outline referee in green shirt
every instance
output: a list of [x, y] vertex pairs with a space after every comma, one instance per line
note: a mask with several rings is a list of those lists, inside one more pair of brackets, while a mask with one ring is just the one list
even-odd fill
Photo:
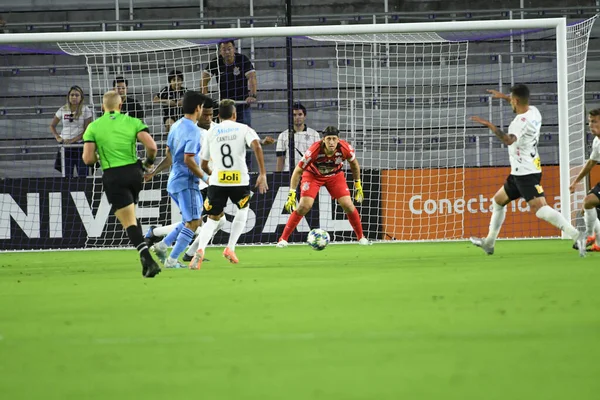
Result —
[[[143, 276], [150, 278], [155, 276], [161, 271], [159, 266], [153, 259], [144, 240], [141, 228], [136, 218], [135, 209], [143, 183], [143, 170], [153, 165], [157, 150], [157, 145], [148, 132], [148, 128], [141, 120], [120, 113], [122, 102], [120, 95], [112, 90], [105, 93], [103, 97], [104, 114], [88, 126], [83, 136], [84, 143], [83, 160], [87, 165], [94, 165], [99, 159], [103, 173], [103, 188], [116, 216], [127, 233], [131, 242], [140, 254]], [[138, 139], [146, 148], [146, 160], [142, 163], [137, 158], [136, 143]]]

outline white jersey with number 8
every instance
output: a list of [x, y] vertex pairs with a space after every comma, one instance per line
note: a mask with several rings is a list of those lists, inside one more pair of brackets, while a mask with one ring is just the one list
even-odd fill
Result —
[[254, 140], [260, 140], [256, 132], [247, 125], [229, 120], [226, 120], [210, 129], [204, 137], [200, 154], [202, 159], [208, 161], [213, 161], [212, 174], [210, 178], [210, 185], [219, 186], [245, 186], [249, 185], [249, 177], [248, 168], [246, 164], [246, 146], [250, 147]]

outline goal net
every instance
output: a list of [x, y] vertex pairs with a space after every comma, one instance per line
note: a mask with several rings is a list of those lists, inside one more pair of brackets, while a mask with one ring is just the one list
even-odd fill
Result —
[[[289, 171], [281, 166], [279, 156], [298, 163], [302, 139], [291, 145], [287, 132], [295, 104], [300, 103], [306, 110], [305, 126], [321, 132], [327, 125], [338, 125], [342, 137], [356, 147], [366, 200], [358, 206], [366, 236], [372, 240], [450, 240], [486, 235], [492, 198], [509, 174], [508, 151], [489, 131], [470, 121], [471, 116], [481, 116], [506, 130], [514, 117], [510, 105], [492, 98], [487, 88], [507, 93], [512, 85], [524, 82], [532, 92], [531, 102], [543, 115], [543, 127], [538, 147], [543, 167], [543, 185], [549, 204], [574, 216], [586, 191], [583, 185], [570, 197], [567, 184], [585, 161], [586, 146], [585, 125], [585, 78], [588, 40], [595, 18], [567, 26], [567, 72], [561, 76], [557, 52], [557, 29], [552, 28], [474, 29], [436, 30], [437, 23], [431, 23], [431, 33], [352, 33], [354, 26], [336, 35], [294, 36], [291, 40], [271, 34], [240, 38], [239, 31], [231, 30], [237, 52], [248, 56], [255, 70], [258, 84], [258, 102], [250, 106], [251, 125], [262, 138], [270, 136], [278, 140], [274, 145], [264, 145], [270, 191], [265, 195], [255, 195], [250, 204], [251, 213], [240, 243], [255, 244], [276, 242], [289, 216], [283, 208], [289, 188]], [[155, 96], [168, 85], [169, 72], [179, 71], [188, 90], [201, 90], [203, 72], [218, 55], [220, 39], [211, 39], [207, 30], [197, 33], [204, 39], [163, 40], [107, 41], [62, 41], [56, 44], [37, 43], [33, 34], [30, 42], [5, 47], [4, 84], [0, 112], [7, 117], [0, 122], [0, 164], [7, 175], [0, 182], [0, 249], [103, 247], [127, 246], [128, 242], [103, 195], [100, 169], [89, 170], [85, 176], [68, 176], [54, 169], [57, 162], [65, 169], [70, 148], [82, 145], [58, 143], [47, 128], [72, 85], [81, 85], [94, 118], [101, 114], [101, 95], [115, 86], [117, 76], [126, 81], [127, 95], [138, 103], [141, 113], [159, 147], [159, 161], [163, 155], [167, 135], [162, 104], [155, 102]], [[336, 242], [356, 240], [344, 213], [323, 187], [310, 213], [301, 222], [289, 241], [302, 242], [310, 228], [325, 228]], [[166, 194], [167, 172], [144, 184], [137, 214], [144, 228], [167, 225], [180, 221], [179, 211]], [[523, 199], [509, 205], [501, 238], [558, 237], [561, 232], [534, 218]], [[218, 101], [224, 96], [215, 75], [208, 84], [208, 94]], [[568, 137], [559, 136], [559, 114], [564, 111], [566, 118]], [[212, 243], [225, 242], [231, 225], [227, 222]], [[13, 66], [26, 62], [40, 65], [30, 71]], [[561, 99], [558, 95], [563, 78], [569, 89]], [[226, 215], [230, 222], [236, 208], [228, 203]], [[248, 158], [254, 181], [257, 169], [252, 157]], [[348, 168], [345, 175], [352, 189], [352, 176]], [[560, 207], [565, 198], [569, 206]]]
[[[125, 99], [122, 110], [144, 121], [159, 148], [158, 161], [164, 157], [168, 128], [168, 118], [176, 119], [182, 117], [180, 108], [160, 101], [178, 101], [186, 90], [198, 90], [201, 85], [202, 69], [216, 53], [217, 46], [213, 44], [202, 44], [185, 40], [148, 40], [150, 41], [98, 42], [58, 42], [59, 47], [69, 55], [85, 57], [89, 80], [90, 99], [95, 109], [100, 109], [103, 95], [107, 89], [117, 88]], [[128, 237], [111, 211], [103, 189], [100, 167], [97, 167], [93, 176], [92, 195], [90, 199], [90, 212], [83, 216], [85, 225], [91, 225], [99, 228], [92, 234], [87, 236], [86, 247], [117, 247], [129, 244]], [[166, 174], [161, 174], [146, 183], [140, 195], [140, 205], [136, 214], [145, 227], [152, 225], [169, 225], [171, 220], [181, 219], [176, 205], [170, 201], [166, 189], [168, 170]], [[139, 145], [139, 158], [144, 156], [143, 146]], [[127, 87], [127, 92], [123, 93], [123, 86]]]
[[[556, 32], [552, 29], [508, 30], [412, 34], [373, 34], [315, 37], [311, 39], [334, 41], [336, 46], [338, 96], [338, 123], [356, 147], [363, 167], [370, 176], [369, 182], [377, 182], [379, 206], [362, 208], [363, 220], [378, 233], [371, 238], [386, 240], [436, 240], [486, 236], [491, 212], [491, 200], [509, 174], [508, 150], [489, 130], [471, 122], [469, 117], [478, 116], [491, 121], [506, 131], [515, 114], [507, 102], [493, 99], [487, 90], [491, 89], [507, 93], [516, 82], [528, 85], [532, 93], [531, 104], [539, 109], [543, 118], [542, 134], [538, 145], [543, 165], [543, 184], [549, 204], [560, 210], [560, 150], [567, 154], [568, 165], [562, 178], [572, 181], [585, 161], [585, 78], [588, 41], [595, 18], [567, 26], [567, 110], [569, 133], [566, 148], [559, 148], [557, 53]], [[500, 236], [506, 238], [559, 236], [560, 232], [531, 213], [524, 198], [511, 204]], [[572, 215], [580, 208], [586, 189], [582, 184], [570, 200]]]

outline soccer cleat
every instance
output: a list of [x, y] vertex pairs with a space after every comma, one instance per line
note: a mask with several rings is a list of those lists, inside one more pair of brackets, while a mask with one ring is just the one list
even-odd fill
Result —
[[152, 278], [159, 274], [161, 270], [159, 266], [152, 258], [148, 259], [147, 259], [142, 256], [140, 256], [140, 261], [141, 259], [143, 269], [142, 270], [142, 275], [147, 278]]
[[600, 246], [598, 246], [598, 245], [594, 243], [589, 249], [586, 250], [589, 252], [600, 252]]
[[177, 260], [169, 257], [165, 262], [164, 265], [165, 268], [172, 269], [177, 269], [186, 268], [186, 266], [182, 264]]
[[359, 241], [358, 239], [358, 244], [361, 245], [372, 245], [372, 241], [371, 243], [366, 237], [362, 237]]
[[161, 241], [161, 237], [155, 236], [153, 231], [156, 226], [150, 226], [148, 230], [144, 236], [144, 239], [146, 243], [149, 248], [159, 241]]
[[481, 248], [485, 253], [489, 255], [493, 255], [494, 253], [494, 246], [490, 246], [486, 244], [485, 239], [481, 238], [471, 237], [470, 240], [472, 244], [476, 246]]
[[586, 242], [586, 247], [593, 245], [595, 243], [596, 235], [594, 234], [592, 235], [587, 237]]
[[162, 241], [153, 246], [153, 248], [154, 252], [162, 264], [165, 264], [165, 262], [167, 258], [167, 254], [168, 246]]
[[[588, 248], [594, 244], [595, 242], [596, 235], [594, 234], [592, 235], [587, 237], [586, 242], [586, 247], [588, 247]], [[575, 250], [578, 250], [579, 248], [576, 240], [571, 247]]]
[[[191, 256], [186, 253], [184, 253], [184, 255], [182, 257], [182, 261], [187, 262], [189, 263], [193, 258], [194, 257], [193, 255]], [[208, 262], [211, 260], [204, 258], [203, 257], [203, 262]]]
[[276, 245], [276, 247], [281, 248], [283, 248], [288, 247], [289, 243], [285, 240], [281, 239], [283, 240], [280, 240]]
[[239, 261], [234, 251], [230, 250], [227, 246], [223, 252], [223, 256], [227, 259], [228, 259], [230, 263], [237, 264]]
[[195, 270], [199, 270], [203, 261], [204, 257], [204, 253], [200, 248], [193, 257], [188, 266], [189, 268], [190, 269]]
[[578, 250], [580, 257], [586, 257], [586, 236], [585, 232], [580, 232], [575, 242], [576, 242], [578, 249]]

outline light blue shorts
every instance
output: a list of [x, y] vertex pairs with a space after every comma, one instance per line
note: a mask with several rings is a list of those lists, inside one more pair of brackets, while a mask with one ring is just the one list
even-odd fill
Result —
[[168, 193], [175, 202], [181, 211], [183, 222], [189, 222], [195, 220], [199, 220], [201, 215], [203, 204], [202, 196], [199, 189], [186, 189], [177, 193]]

